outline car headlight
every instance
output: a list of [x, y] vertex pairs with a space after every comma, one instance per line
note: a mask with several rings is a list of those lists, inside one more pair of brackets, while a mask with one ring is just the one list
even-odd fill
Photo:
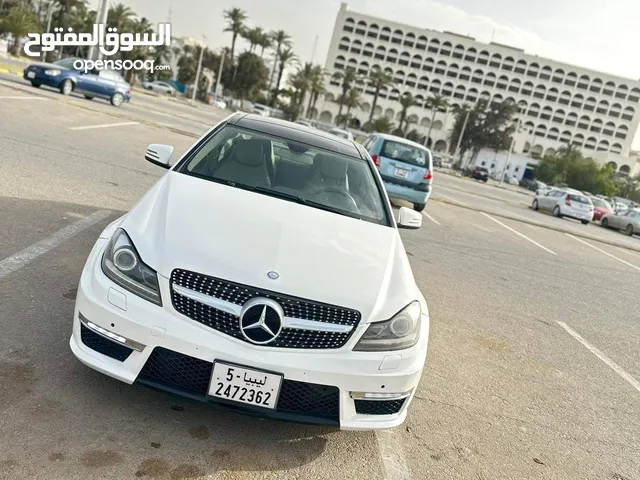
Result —
[[61, 70], [55, 69], [48, 69], [43, 72], [47, 75], [52, 76], [57, 76], [61, 74]]
[[421, 318], [421, 308], [418, 301], [414, 301], [388, 320], [384, 321], [371, 323], [354, 348], [355, 351], [389, 351], [405, 349], [410, 347], [416, 344], [419, 337]]
[[102, 269], [106, 276], [119, 285], [137, 295], [157, 305], [162, 305], [156, 272], [148, 266], [142, 262], [132, 242], [124, 230], [118, 228], [107, 245], [102, 261]]

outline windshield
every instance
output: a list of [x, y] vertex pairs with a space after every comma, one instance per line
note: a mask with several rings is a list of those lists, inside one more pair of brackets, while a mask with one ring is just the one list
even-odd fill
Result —
[[381, 155], [387, 158], [394, 160], [399, 161], [413, 165], [429, 168], [429, 163], [428, 159], [430, 154], [428, 150], [404, 143], [396, 142], [398, 141], [385, 140], [381, 150]]
[[378, 224], [390, 225], [381, 193], [375, 180], [373, 170], [366, 161], [323, 150], [307, 145], [228, 125], [208, 139], [178, 170], [183, 173], [299, 203]]
[[591, 200], [587, 197], [575, 194], [569, 194], [568, 196], [570, 200], [579, 203], [591, 205]]
[[57, 65], [64, 68], [70, 69], [74, 69], [73, 63], [78, 59], [75, 58], [68, 58], [54, 62]]
[[612, 209], [611, 205], [607, 202], [603, 200], [596, 198], [592, 198], [591, 200], [594, 205], [594, 206], [605, 209], [609, 210], [613, 210]]

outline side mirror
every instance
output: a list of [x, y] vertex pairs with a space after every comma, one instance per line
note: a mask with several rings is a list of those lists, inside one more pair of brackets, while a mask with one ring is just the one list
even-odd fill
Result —
[[419, 229], [422, 225], [422, 214], [406, 207], [401, 207], [399, 211], [398, 219], [397, 224], [398, 228], [411, 229]]
[[168, 169], [170, 168], [170, 161], [174, 148], [173, 146], [161, 144], [150, 144], [147, 148], [145, 155], [145, 159], [150, 162], [161, 167]]

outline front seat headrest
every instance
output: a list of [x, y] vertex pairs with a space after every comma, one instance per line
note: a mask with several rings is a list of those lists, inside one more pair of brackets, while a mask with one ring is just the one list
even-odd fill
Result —
[[323, 178], [342, 181], [346, 178], [347, 165], [346, 161], [336, 157], [327, 155], [322, 155], [315, 160], [320, 160], [320, 171]]
[[262, 141], [255, 139], [248, 139], [240, 142], [236, 145], [235, 152], [235, 157], [239, 163], [249, 166], [258, 166], [262, 164], [264, 159], [263, 154], [263, 146]]

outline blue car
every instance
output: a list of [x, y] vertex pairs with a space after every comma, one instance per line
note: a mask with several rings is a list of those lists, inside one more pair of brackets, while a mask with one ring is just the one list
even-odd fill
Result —
[[72, 91], [84, 94], [85, 98], [90, 99], [97, 97], [109, 100], [112, 105], [119, 106], [125, 101], [129, 101], [131, 97], [131, 87], [118, 72], [111, 70], [96, 70], [86, 73], [75, 69], [73, 65], [76, 58], [67, 58], [51, 64], [47, 63], [31, 64], [23, 70], [23, 78], [31, 82], [34, 87], [39, 87], [43, 85], [59, 89], [63, 95], [69, 95]]
[[416, 211], [421, 211], [425, 208], [427, 201], [430, 196], [433, 176], [433, 159], [431, 151], [419, 144], [401, 137], [376, 133], [366, 138], [362, 144], [369, 153], [380, 174], [389, 197], [410, 202]]

